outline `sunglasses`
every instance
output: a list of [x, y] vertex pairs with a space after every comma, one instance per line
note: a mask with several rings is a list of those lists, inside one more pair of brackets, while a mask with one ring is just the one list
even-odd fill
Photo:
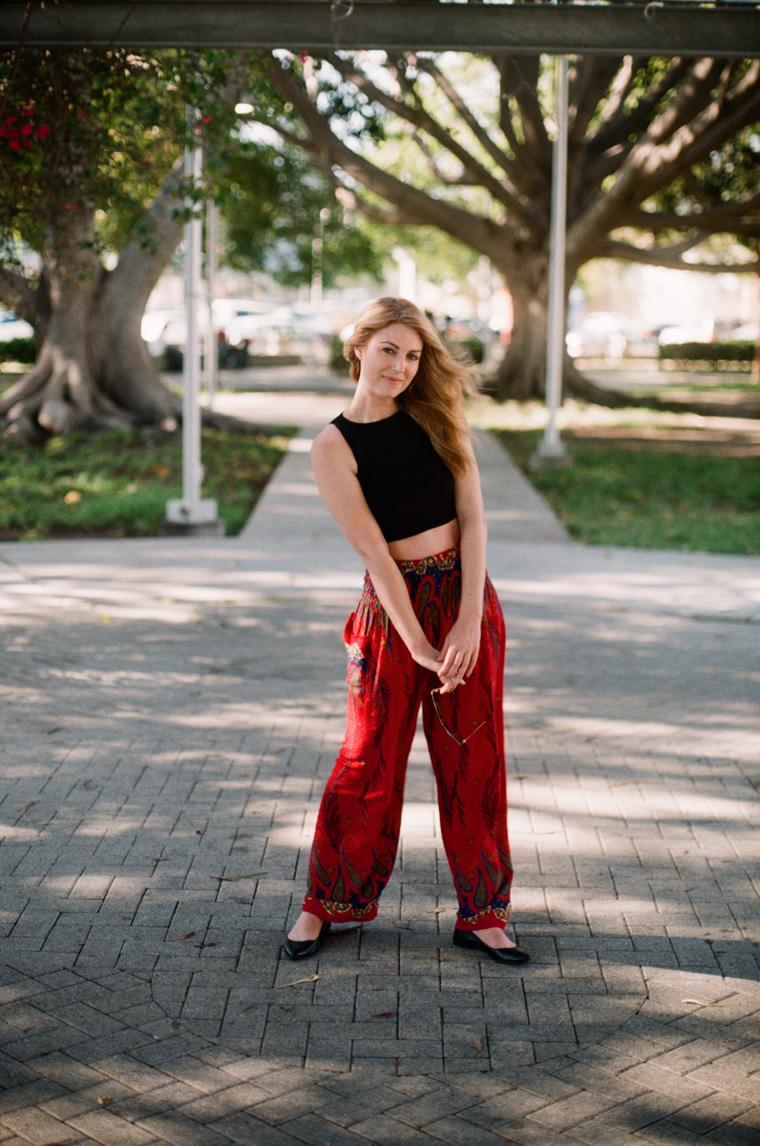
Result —
[[434, 709], [440, 723], [450, 738], [454, 740], [458, 745], [463, 746], [486, 724], [493, 714], [493, 704], [489, 697], [489, 709], [486, 715], [482, 721], [476, 725], [468, 735], [462, 738], [449, 727], [441, 713], [436, 694], [440, 693], [443, 686], [432, 689], [430, 693]]

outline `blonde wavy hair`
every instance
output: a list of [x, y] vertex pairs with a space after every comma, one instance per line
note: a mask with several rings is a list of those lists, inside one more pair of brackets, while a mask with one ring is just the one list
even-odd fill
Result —
[[399, 407], [405, 410], [428, 435], [435, 449], [455, 476], [462, 477], [470, 464], [470, 455], [466, 447], [471, 437], [464, 413], [463, 394], [472, 390], [471, 368], [457, 360], [443, 342], [437, 330], [422, 310], [405, 298], [385, 297], [370, 302], [360, 314], [351, 334], [344, 344], [343, 353], [349, 364], [352, 381], [358, 382], [361, 366], [355, 350], [364, 346], [375, 333], [395, 323], [401, 323], [418, 333], [423, 344], [418, 370], [411, 384], [397, 399]]

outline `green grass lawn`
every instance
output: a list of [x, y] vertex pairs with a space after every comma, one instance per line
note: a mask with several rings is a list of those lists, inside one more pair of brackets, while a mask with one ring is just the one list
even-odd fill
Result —
[[499, 429], [494, 432], [576, 539], [591, 544], [689, 550], [720, 553], [760, 554], [760, 457], [736, 457], [707, 453], [686, 453], [668, 449], [666, 443], [651, 449], [629, 449], [624, 444], [564, 439], [573, 461], [568, 467], [530, 472], [528, 459], [541, 437], [540, 431]]
[[[182, 496], [181, 431], [169, 434], [150, 428], [52, 438], [45, 445], [35, 447], [8, 443], [0, 444], [0, 540], [53, 537], [88, 536], [136, 537], [161, 534], [168, 499]], [[203, 496], [217, 499], [228, 536], [237, 534], [244, 525], [261, 492], [282, 455], [293, 428], [267, 427], [260, 435], [203, 429], [202, 456], [205, 473]]]

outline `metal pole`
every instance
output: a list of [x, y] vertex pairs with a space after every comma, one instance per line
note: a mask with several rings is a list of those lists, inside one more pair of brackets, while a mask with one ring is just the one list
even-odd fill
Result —
[[218, 350], [213, 318], [213, 305], [217, 267], [217, 245], [218, 217], [216, 204], [209, 198], [206, 211], [206, 282], [207, 322], [205, 330], [204, 351], [204, 379], [209, 401], [209, 408], [211, 408], [217, 387]]
[[559, 435], [557, 416], [562, 400], [562, 372], [565, 349], [565, 263], [568, 117], [568, 58], [563, 55], [558, 58], [556, 104], [557, 132], [553, 147], [551, 202], [551, 218], [545, 390], [548, 417], [543, 437], [532, 459], [536, 466], [546, 462], [560, 463], [570, 460]]
[[402, 248], [397, 247], [392, 250], [392, 256], [398, 265], [398, 292], [400, 297], [414, 302], [416, 298], [416, 276], [417, 268], [416, 261], [413, 255]]
[[[187, 205], [192, 213], [185, 227], [185, 301], [187, 329], [183, 365], [183, 495], [181, 499], [172, 499], [167, 502], [166, 517], [168, 525], [176, 531], [191, 532], [218, 526], [217, 501], [201, 498], [203, 471], [201, 459], [200, 371], [201, 334], [199, 308], [201, 301], [202, 219], [193, 200], [189, 199]], [[185, 176], [196, 185], [200, 182], [202, 171], [202, 151], [200, 147], [188, 147], [185, 152]], [[197, 116], [191, 112], [189, 121], [194, 124]]]

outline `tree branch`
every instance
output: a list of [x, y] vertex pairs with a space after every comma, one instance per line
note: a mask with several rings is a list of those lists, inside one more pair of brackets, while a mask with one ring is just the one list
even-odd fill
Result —
[[[506, 175], [511, 179], [516, 165], [508, 156], [493, 140], [486, 129], [482, 126], [467, 106], [453, 85], [432, 60], [425, 58], [415, 60], [416, 66], [430, 76], [441, 91], [449, 101], [454, 109], [462, 118], [477, 141]], [[515, 194], [519, 193], [514, 187]]]
[[588, 57], [579, 57], [576, 61], [569, 77], [569, 139], [571, 144], [580, 144], [585, 136], [587, 128], [598, 108], [600, 102], [620, 70], [620, 61], [616, 59]]
[[350, 210], [355, 209], [359, 211], [372, 221], [385, 225], [398, 226], [413, 223], [412, 219], [405, 217], [401, 211], [384, 209], [370, 203], [362, 197], [353, 189], [349, 189], [333, 176], [332, 180], [336, 188], [336, 198], [345, 208]]
[[631, 177], [638, 181], [640, 191], [638, 202], [642, 201], [684, 173], [736, 134], [742, 128], [753, 123], [760, 113], [760, 61], [754, 61], [745, 76], [725, 95], [721, 92], [702, 112], [681, 125], [667, 143], [659, 142], [656, 135], [644, 142], [631, 165]]
[[679, 230], [699, 229], [704, 232], [733, 231], [737, 224], [754, 224], [760, 231], [760, 217], [756, 214], [760, 206], [760, 190], [743, 202], [736, 202], [685, 214], [650, 211], [642, 209], [628, 216], [632, 225], [648, 230], [668, 229]]
[[[753, 122], [760, 112], [760, 61], [754, 61], [746, 73], [724, 97], [716, 97], [689, 122], [682, 125], [665, 140], [670, 124], [680, 120], [683, 103], [674, 113], [664, 112], [641, 139], [637, 141], [621, 166], [613, 186], [595, 201], [584, 217], [573, 222], [568, 238], [568, 249], [593, 248], [612, 230], [629, 223], [638, 205], [705, 158], [742, 128]], [[695, 68], [708, 63], [700, 60]]]
[[[651, 122], [648, 114], [641, 128], [646, 128], [647, 138], [660, 145], [669, 136], [673, 136], [679, 127], [690, 122], [710, 103], [712, 89], [721, 75], [722, 65], [714, 60], [704, 59], [696, 62], [689, 75], [689, 67], [684, 64], [683, 73], [687, 77], [669, 105]], [[609, 174], [618, 171], [640, 141], [641, 131], [634, 130], [612, 143], [606, 150], [589, 168], [589, 175], [596, 185], [601, 185]], [[668, 72], [658, 88], [663, 89], [668, 76], [679, 71], [675, 66]], [[654, 111], [653, 94], [643, 102], [649, 105], [650, 111]], [[589, 147], [590, 155], [596, 150], [596, 140]], [[658, 100], [666, 94], [667, 89], [659, 91]], [[676, 85], [670, 84], [670, 90]]]
[[449, 202], [435, 198], [385, 171], [351, 149], [333, 134], [328, 123], [312, 104], [291, 72], [277, 64], [270, 72], [272, 82], [286, 101], [290, 102], [305, 124], [309, 136], [299, 143], [321, 162], [338, 166], [351, 178], [374, 191], [401, 210], [411, 224], [434, 224], [484, 254], [491, 254], [499, 239], [503, 240], [504, 229], [489, 218], [477, 215]]
[[598, 139], [600, 135], [622, 116], [625, 102], [633, 87], [637, 73], [645, 59], [641, 57], [626, 56], [610, 87], [609, 93], [600, 113], [600, 130], [594, 138]]
[[416, 106], [412, 107], [401, 99], [395, 99], [380, 89], [352, 62], [332, 54], [328, 60], [344, 78], [348, 80], [372, 100], [385, 107], [418, 129], [424, 131], [459, 160], [464, 170], [468, 172], [476, 185], [482, 186], [498, 202], [516, 215], [533, 231], [540, 225], [529, 209], [515, 194], [502, 184], [425, 109], [413, 84], [398, 76], [399, 82], [416, 101]]
[[505, 56], [498, 59], [501, 81], [502, 100], [510, 94], [515, 98], [520, 114], [525, 140], [524, 153], [526, 165], [537, 163], [541, 169], [547, 172], [551, 170], [552, 154], [551, 143], [547, 134], [543, 115], [537, 94], [539, 63], [539, 57], [519, 57]]
[[602, 118], [603, 126], [589, 142], [589, 154], [598, 155], [639, 135], [648, 125], [655, 108], [668, 91], [674, 88], [690, 68], [690, 62], [676, 57], [664, 74], [644, 98], [640, 100], [632, 110], [626, 111], [625, 100], [632, 89], [638, 69], [646, 61], [641, 58], [633, 61], [625, 85], [614, 88], [616, 97], [604, 111]]
[[122, 250], [116, 267], [111, 273], [114, 283], [127, 283], [130, 296], [133, 300], [136, 294], [142, 297], [145, 305], [157, 281], [182, 237], [183, 224], [175, 215], [182, 205], [178, 192], [183, 172], [183, 160], [180, 156], [175, 163], [156, 197], [134, 227], [129, 240]]
[[[756, 273], [760, 270], [760, 258], [756, 257], [746, 263], [726, 264], [717, 264], [706, 262], [696, 262], [685, 260], [682, 256], [684, 245], [680, 244], [671, 248], [640, 248], [624, 242], [609, 239], [601, 246], [600, 257], [612, 258], [675, 269], [715, 274]], [[686, 249], [692, 247], [695, 243], [690, 243]]]

